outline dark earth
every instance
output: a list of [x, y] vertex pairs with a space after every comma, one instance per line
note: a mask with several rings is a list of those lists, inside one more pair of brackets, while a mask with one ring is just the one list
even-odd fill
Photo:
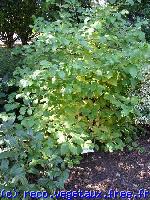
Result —
[[[129, 191], [137, 193], [139, 189], [143, 188], [150, 191], [150, 134], [146, 134], [148, 135], [143, 139], [139, 139], [138, 142], [140, 148], [137, 148], [131, 151], [126, 150], [122, 152], [105, 153], [103, 152], [96, 152], [85, 155], [80, 164], [72, 169], [70, 173], [70, 177], [65, 184], [65, 188], [68, 192], [69, 190], [74, 191], [78, 191], [79, 189], [82, 191], [100, 191], [106, 193], [110, 190], [109, 189], [120, 191]], [[139, 199], [137, 198], [124, 198], [127, 199]], [[150, 195], [146, 199], [150, 200]], [[80, 198], [74, 198], [77, 199], [82, 199]], [[143, 198], [138, 198], [141, 199]]]

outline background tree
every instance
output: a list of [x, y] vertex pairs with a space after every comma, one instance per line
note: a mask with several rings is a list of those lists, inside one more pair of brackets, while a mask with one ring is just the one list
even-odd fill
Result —
[[14, 43], [18, 38], [17, 37], [15, 38], [13, 37], [15, 32], [18, 35], [22, 42], [22, 44], [27, 44], [27, 42], [32, 33], [32, 29], [28, 26], [31, 24], [33, 24], [33, 15], [36, 15], [39, 7], [39, 3], [35, 0], [25, 0], [27, 1], [19, 0], [7, 0], [9, 1], [2, 0], [0, 3], [1, 10], [0, 13], [0, 38], [8, 47], [12, 47]]
[[[19, 38], [21, 39], [23, 45], [26, 44], [31, 39], [32, 35], [32, 29], [29, 25], [33, 25], [34, 21], [33, 15], [36, 17], [42, 16], [45, 20], [50, 21], [54, 21], [58, 19], [62, 10], [67, 12], [70, 13], [73, 19], [78, 21], [79, 23], [79, 17], [80, 13], [77, 9], [82, 7], [85, 8], [90, 6], [90, 1], [88, 0], [74, 0], [70, 1], [66, 0], [16, 0], [7, 0], [9, 1], [2, 0], [0, 3], [0, 40], [4, 42], [7, 46], [8, 47], [12, 47], [15, 41]], [[16, 33], [18, 37], [14, 37], [14, 33]]]

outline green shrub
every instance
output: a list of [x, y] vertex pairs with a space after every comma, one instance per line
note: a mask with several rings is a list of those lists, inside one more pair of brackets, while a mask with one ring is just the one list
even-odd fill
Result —
[[4, 76], [8, 76], [8, 78], [12, 77], [13, 71], [14, 71], [16, 67], [18, 67], [20, 61], [20, 57], [19, 56], [15, 56], [14, 53], [14, 49], [9, 49], [4, 47], [0, 47], [0, 78], [3, 78]]
[[0, 47], [0, 111], [1, 113], [4, 109], [4, 105], [7, 99], [7, 97], [11, 92], [16, 91], [17, 88], [13, 85], [11, 86], [13, 87], [9, 87], [9, 81], [13, 76], [13, 72], [14, 72], [16, 67], [21, 66], [21, 63], [22, 57], [19, 53], [19, 52], [21, 49], [21, 47], [17, 47], [12, 49], [9, 49], [4, 47]]
[[150, 4], [149, 0], [131, 0], [109, 0], [107, 1], [113, 5], [113, 6], [117, 6], [121, 12], [121, 10], [126, 10], [128, 11], [126, 16], [128, 20], [132, 23], [134, 23], [138, 20], [147, 20], [147, 23], [142, 25], [142, 30], [145, 34], [146, 39], [149, 43], [150, 41], [150, 8]]
[[17, 68], [14, 74], [16, 83], [20, 90], [9, 95], [8, 103], [5, 106], [6, 113], [3, 113], [3, 122], [1, 135], [3, 143], [1, 155], [1, 185], [11, 187], [17, 186], [19, 190], [28, 189], [44, 189], [51, 191], [57, 188], [62, 188], [64, 181], [68, 176], [68, 168], [79, 162], [81, 152], [84, 147], [91, 148], [97, 147], [99, 143], [103, 144], [106, 150], [111, 151], [121, 149], [130, 141], [135, 134], [133, 125], [137, 112], [134, 105], [138, 102], [138, 97], [131, 95], [138, 85], [141, 79], [139, 71], [143, 65], [147, 65], [148, 53], [148, 45], [145, 41], [144, 35], [139, 24], [133, 27], [129, 26], [118, 12], [107, 7], [92, 10], [91, 18], [87, 17], [84, 22], [77, 27], [66, 21], [60, 20], [53, 23], [46, 23], [41, 17], [36, 21], [35, 28], [41, 34], [33, 44], [29, 46], [25, 46], [22, 52], [25, 57], [22, 68]]
[[145, 67], [141, 70], [141, 74], [143, 75], [143, 78], [140, 89], [139, 89], [138, 93], [141, 98], [141, 100], [138, 106], [139, 112], [140, 110], [141, 115], [138, 117], [137, 122], [139, 124], [145, 125], [150, 127], [150, 88], [149, 90], [150, 86], [150, 65]]

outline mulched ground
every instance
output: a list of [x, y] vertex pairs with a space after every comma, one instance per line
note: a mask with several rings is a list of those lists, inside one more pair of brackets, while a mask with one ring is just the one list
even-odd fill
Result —
[[[106, 192], [110, 189], [121, 191], [127, 191], [136, 192], [136, 194], [139, 189], [143, 188], [150, 191], [150, 137], [146, 137], [148, 138], [138, 140], [138, 142], [142, 148], [143, 146], [145, 150], [142, 154], [138, 150], [119, 152], [110, 153], [98, 152], [90, 153], [89, 155], [85, 155], [79, 166], [74, 167], [71, 171], [70, 176], [65, 185], [65, 188], [67, 191], [72, 190], [78, 191], [79, 189], [85, 191], [89, 190]], [[150, 200], [150, 194], [148, 199]], [[77, 198], [80, 199], [82, 198]], [[137, 198], [132, 198], [135, 199]]]

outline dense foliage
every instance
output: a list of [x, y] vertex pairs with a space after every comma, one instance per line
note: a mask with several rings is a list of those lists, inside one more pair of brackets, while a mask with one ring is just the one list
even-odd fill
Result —
[[[8, 47], [12, 47], [15, 41], [20, 37], [22, 44], [26, 44], [34, 35], [30, 26], [34, 24], [34, 17], [42, 16], [49, 21], [54, 21], [58, 19], [63, 11], [67, 11], [70, 15], [73, 21], [79, 23], [81, 22], [82, 15], [85, 8], [92, 8], [93, 4], [94, 5], [100, 4], [108, 1], [104, 0], [102, 1], [86, 0], [70, 0], [72, 1], [64, 0], [29, 0], [25, 1], [19, 0], [12, 1], [12, 0], [7, 1], [3, 0], [0, 3], [0, 38]], [[143, 25], [142, 28], [146, 34], [146, 38], [149, 42], [150, 18], [150, 4], [149, 0], [142, 1], [140, 0], [132, 1], [134, 0], [109, 0], [108, 2], [114, 6], [118, 7], [120, 11], [123, 10], [128, 10], [127, 18], [130, 22], [135, 23], [138, 19], [147, 20], [147, 24]], [[14, 33], [17, 33], [18, 37], [14, 37]]]
[[142, 25], [142, 30], [145, 32], [147, 41], [149, 41], [150, 43], [150, 33], [149, 35], [150, 29], [150, 0], [134, 0], [136, 1], [130, 0], [109, 0], [107, 1], [113, 5], [113, 6], [117, 6], [121, 12], [121, 10], [126, 10], [128, 11], [126, 16], [128, 20], [132, 23], [134, 23], [138, 20], [146, 20], [147, 22], [147, 23]]
[[[86, 8], [91, 4], [87, 1], [77, 0], [67, 1], [69, 0], [38, 0], [28, 0], [24, 1], [20, 0], [1, 0], [0, 5], [0, 40], [4, 42], [7, 47], [13, 47], [14, 43], [17, 39], [21, 39], [23, 45], [30, 41], [31, 39], [34, 35], [32, 31], [31, 25], [33, 25], [35, 17], [41, 16], [48, 21], [52, 22], [58, 19], [62, 10], [68, 12], [74, 21], [79, 22], [80, 22], [80, 18], [82, 14], [82, 8]], [[13, 34], [17, 34], [16, 36]]]
[[63, 188], [64, 181], [68, 176], [68, 168], [79, 162], [81, 153], [84, 148], [98, 148], [99, 143], [103, 145], [105, 149], [111, 151], [121, 149], [130, 141], [135, 134], [133, 125], [136, 114], [135, 104], [138, 103], [138, 98], [133, 93], [141, 79], [139, 72], [142, 66], [148, 66], [149, 46], [145, 40], [144, 34], [141, 30], [141, 25], [139, 22], [133, 27], [123, 19], [122, 14], [108, 7], [94, 9], [90, 12], [82, 25], [74, 26], [62, 15], [63, 19], [52, 23], [47, 22], [42, 18], [38, 18], [33, 29], [41, 33], [32, 45], [25, 46], [21, 52], [25, 57], [22, 67], [15, 70], [15, 85], [19, 87], [18, 91], [10, 94], [5, 109], [5, 113], [1, 114], [2, 121], [0, 137], [1, 137], [1, 151], [0, 158], [1, 164], [0, 187], [5, 187], [8, 189], [16, 187], [20, 190], [31, 189], [31, 190], [44, 189], [51, 191], [57, 188]]
[[14, 33], [17, 33], [23, 44], [27, 44], [27, 42], [32, 33], [32, 29], [28, 26], [31, 24], [33, 24], [33, 20], [32, 15], [36, 15], [37, 14], [39, 5], [38, 4], [36, 0], [28, 0], [24, 1], [20, 0], [16, 0], [14, 1], [10, 0], [4, 1], [6, 0], [1, 0], [0, 5], [0, 38], [8, 47], [12, 47], [17, 37], [14, 37]]
[[141, 98], [141, 101], [139, 105], [138, 104], [138, 109], [139, 109], [141, 114], [138, 118], [137, 120], [137, 124], [141, 124], [143, 127], [143, 125], [149, 127], [150, 127], [150, 88], [149, 90], [150, 86], [150, 64], [149, 66], [145, 66], [141, 71], [142, 75], [143, 75], [143, 79], [139, 91], [138, 91]]
[[[137, 21], [141, 22], [142, 26], [142, 30], [145, 34], [145, 37], [148, 42], [150, 42], [150, 1], [148, 0], [134, 0], [136, 1], [130, 0], [108, 0], [109, 3], [115, 7], [116, 7], [121, 11], [125, 13], [125, 19], [128, 20], [131, 25], [134, 25]], [[149, 117], [150, 109], [150, 94], [149, 90], [150, 84], [149, 78], [150, 74], [150, 67], [146, 67], [148, 66], [141, 68], [141, 73], [143, 77], [143, 80], [142, 80], [140, 89], [137, 92], [140, 97], [141, 97], [141, 101], [139, 105], [138, 106], [139, 112], [140, 110], [141, 115], [142, 116], [138, 117], [137, 122], [139, 124], [143, 124], [145, 127], [145, 125], [149, 127], [150, 125], [150, 115]]]
[[16, 56], [15, 54], [16, 48], [15, 51], [13, 51], [10, 49], [1, 47], [0, 50], [0, 78], [3, 78], [5, 76], [12, 77], [13, 73], [13, 72], [17, 66], [18, 66], [20, 61], [21, 61], [22, 56], [17, 54]]

